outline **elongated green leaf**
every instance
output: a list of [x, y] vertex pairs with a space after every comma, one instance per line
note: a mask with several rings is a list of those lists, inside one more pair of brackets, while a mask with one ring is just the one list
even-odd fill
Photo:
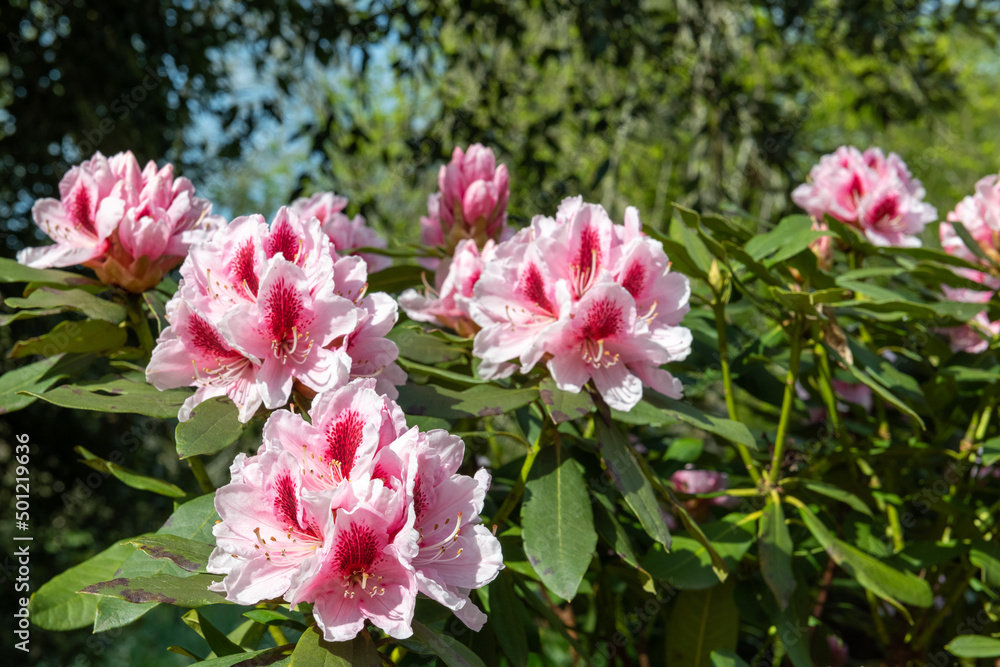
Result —
[[291, 656], [290, 667], [381, 667], [382, 661], [369, 636], [363, 633], [358, 635], [353, 641], [333, 643], [325, 641], [318, 627], [314, 626], [302, 634]]
[[765, 507], [759, 523], [758, 551], [761, 571], [765, 581], [777, 600], [780, 609], [784, 610], [788, 605], [796, 584], [791, 565], [793, 544], [787, 527], [781, 502], [770, 501]]
[[264, 609], [254, 609], [242, 614], [246, 617], [257, 623], [267, 625], [275, 625], [292, 628], [303, 632], [306, 628], [303, 622], [303, 615], [299, 612], [293, 612], [283, 609], [274, 610]]
[[0, 315], [0, 327], [5, 327], [16, 321], [36, 318], [65, 312], [61, 309], [56, 308], [53, 309], [18, 310], [11, 314], [4, 314]]
[[188, 421], [178, 423], [175, 433], [175, 438], [178, 455], [182, 459], [198, 455], [210, 455], [218, 453], [238, 439], [245, 426], [239, 422], [237, 406], [227, 397], [217, 397], [202, 402], [194, 408]]
[[12, 259], [0, 258], [0, 283], [26, 282], [25, 283], [35, 282], [66, 285], [66, 286], [99, 285], [97, 281], [75, 273], [51, 269], [37, 269], [23, 265]]
[[928, 582], [908, 572], [902, 572], [834, 537], [825, 526], [805, 505], [799, 507], [800, 514], [806, 526], [836, 563], [868, 590], [897, 607], [909, 619], [909, 614], [902, 603], [925, 608], [931, 606], [934, 597]]
[[814, 480], [801, 479], [797, 481], [803, 486], [809, 490], [845, 503], [854, 509], [867, 515], [872, 517], [872, 511], [859, 497], [839, 487]]
[[136, 489], [149, 491], [170, 497], [178, 498], [187, 495], [185, 491], [175, 485], [160, 479], [142, 475], [130, 469], [98, 457], [80, 445], [73, 449], [83, 457], [83, 462], [90, 467], [102, 473], [112, 475], [127, 485]]
[[212, 651], [218, 656], [240, 655], [246, 653], [241, 647], [232, 641], [196, 609], [192, 609], [182, 616], [182, 620], [193, 630], [205, 639]]
[[664, 664], [691, 667], [711, 667], [713, 650], [735, 650], [739, 626], [739, 616], [733, 598], [733, 586], [732, 582], [705, 590], [687, 590], [680, 593], [675, 601], [667, 623], [666, 660]]
[[219, 579], [218, 575], [196, 574], [189, 577], [177, 577], [166, 574], [159, 574], [154, 576], [129, 578], [121, 577], [87, 586], [81, 592], [97, 595], [115, 597], [134, 604], [154, 603], [165, 603], [188, 608], [193, 608], [226, 602], [224, 595], [209, 590], [208, 587], [213, 581]]
[[414, 633], [414, 637], [425, 644], [449, 667], [485, 667], [484, 663], [470, 649], [453, 638], [445, 634], [439, 634], [418, 621], [413, 621], [412, 625]]
[[621, 492], [627, 504], [635, 513], [643, 527], [652, 538], [669, 548], [672, 539], [654, 490], [635, 457], [625, 437], [617, 427], [608, 427], [602, 419], [597, 419], [595, 437], [602, 457], [615, 485]]
[[749, 665], [733, 651], [723, 650], [714, 650], [711, 654], [711, 658], [710, 667], [749, 667]]
[[489, 597], [490, 607], [489, 622], [493, 629], [499, 645], [514, 667], [524, 667], [527, 663], [529, 655], [527, 634], [525, 630], [524, 605], [515, 592], [509, 572], [501, 571], [497, 577], [489, 586]]
[[[720, 584], [713, 567], [711, 556], [704, 545], [686, 532], [678, 532], [673, 535], [671, 551], [667, 552], [657, 545], [640, 560], [642, 567], [653, 576], [676, 588], [685, 589], [703, 589]], [[720, 520], [707, 523], [700, 528], [725, 563], [727, 569], [733, 570], [753, 543], [756, 537], [753, 522], [745, 520], [743, 515], [732, 513]]]
[[626, 563], [639, 569], [639, 564], [634, 549], [627, 533], [611, 511], [600, 501], [593, 504], [595, 524], [598, 533]]
[[98, 353], [119, 350], [127, 341], [127, 333], [122, 327], [100, 320], [89, 320], [77, 321], [61, 321], [48, 334], [16, 342], [8, 355], [14, 359], [32, 355], [51, 356], [69, 352], [74, 353]]
[[106, 580], [114, 575], [117, 569], [134, 548], [129, 545], [116, 544], [80, 564], [61, 573], [43, 585], [30, 596], [29, 610], [31, 622], [44, 629], [65, 631], [86, 627], [94, 622], [98, 598], [77, 592], [86, 586]]
[[670, 499], [674, 509], [691, 537], [701, 545], [707, 552], [714, 572], [720, 581], [725, 581], [728, 576], [729, 568], [725, 561], [700, 526], [693, 518], [683, 504], [677, 501], [671, 493]]
[[368, 275], [368, 286], [370, 293], [379, 291], [397, 294], [408, 288], [416, 288], [423, 285], [423, 276], [427, 271], [418, 265], [396, 265]]
[[493, 385], [482, 385], [459, 391], [448, 389], [434, 385], [421, 386], [408, 384], [399, 388], [399, 404], [407, 414], [423, 415], [451, 419], [492, 416], [504, 414], [529, 403], [538, 397], [538, 389], [533, 387], [514, 389], [507, 389]]
[[1000, 657], [1000, 639], [976, 635], [963, 635], [955, 638], [945, 646], [945, 649], [957, 657], [968, 658], [985, 658]]
[[207, 572], [206, 568], [213, 546], [199, 541], [184, 538], [173, 535], [155, 534], [132, 539], [128, 542], [152, 558], [166, 558], [182, 569], [189, 572]]
[[60, 376], [56, 374], [49, 375], [49, 371], [54, 367], [61, 358], [60, 356], [53, 356], [26, 365], [6, 373], [0, 376], [0, 414], [6, 414], [21, 409], [33, 402], [36, 398], [17, 393], [23, 391], [43, 391], [59, 380]]
[[573, 599], [592, 558], [597, 539], [590, 500], [579, 464], [567, 456], [563, 446], [552, 446], [542, 450], [535, 461], [526, 485], [525, 496], [521, 511], [524, 549], [532, 566], [546, 587], [566, 600]]
[[400, 351], [400, 356], [426, 365], [432, 365], [452, 363], [466, 358], [467, 351], [453, 342], [434, 334], [436, 332], [427, 332], [412, 326], [397, 326], [387, 334], [387, 338], [396, 343]]
[[465, 386], [470, 386], [488, 384], [489, 381], [480, 379], [466, 374], [450, 371], [408, 360], [402, 356], [397, 359], [400, 366], [411, 375], [421, 375], [439, 378]]
[[782, 262], [808, 248], [811, 243], [824, 236], [829, 236], [833, 233], [813, 230], [811, 217], [803, 215], [794, 215], [782, 219], [776, 227], [765, 234], [755, 236], [748, 241], [744, 247], [747, 254], [757, 261], [766, 260], [765, 265], [770, 267]]
[[646, 391], [646, 400], [663, 410], [673, 418], [692, 425], [698, 428], [720, 436], [732, 442], [743, 444], [753, 449], [758, 447], [757, 443], [747, 427], [741, 423], [707, 414], [688, 404], [648, 391]]
[[814, 662], [811, 655], [810, 642], [812, 635], [809, 625], [809, 621], [813, 607], [814, 600], [807, 586], [802, 581], [798, 581], [794, 590], [789, 599], [789, 605], [774, 618], [775, 630], [783, 648], [795, 667], [814, 667], [819, 661]]
[[270, 665], [287, 665], [289, 660], [286, 654], [287, 649], [283, 647], [274, 647], [259, 650], [213, 658], [197, 663], [198, 667], [264, 667]]
[[596, 408], [588, 392], [583, 391], [576, 393], [559, 390], [552, 378], [546, 378], [539, 384], [540, 397], [549, 415], [555, 423], [560, 423], [573, 420], [589, 414]]
[[[155, 534], [160, 535], [172, 535], [203, 542], [210, 545], [215, 544], [212, 529], [219, 517], [214, 508], [214, 493], [201, 496], [180, 506]], [[98, 602], [93, 631], [99, 632], [129, 624], [148, 612], [158, 603], [134, 604], [113, 597], [100, 597]], [[115, 576], [132, 578], [154, 576], [164, 572], [177, 577], [192, 576], [190, 574], [167, 559], [154, 559], [137, 549], [125, 559]]]
[[993, 588], [1000, 588], [1000, 546], [994, 543], [978, 542], [972, 546], [969, 555], [971, 563], [982, 570], [983, 581]]
[[116, 376], [100, 381], [61, 386], [44, 392], [25, 392], [28, 394], [62, 407], [117, 413], [133, 413], [160, 418], [175, 418], [184, 401], [191, 392], [186, 389], [175, 389], [161, 392], [145, 381], [141, 374], [130, 374]]
[[9, 298], [5, 300], [5, 304], [14, 308], [30, 309], [35, 308], [48, 309], [56, 307], [61, 307], [81, 312], [89, 318], [117, 324], [126, 321], [126, 310], [122, 305], [106, 300], [82, 290], [76, 289], [64, 290], [47, 287], [40, 287], [25, 298]]

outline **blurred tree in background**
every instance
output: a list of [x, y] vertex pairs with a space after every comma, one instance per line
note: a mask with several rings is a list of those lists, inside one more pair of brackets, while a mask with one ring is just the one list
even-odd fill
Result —
[[[996, 38], [1000, 28], [1000, 2], [786, 1], [602, 0], [582, 4], [547, 0], [490, 3], [474, 0], [338, 3], [286, 0], [268, 2], [189, 0], [13, 0], [0, 10], [0, 227], [4, 256], [42, 241], [29, 220], [33, 200], [53, 194], [65, 169], [98, 150], [108, 155], [130, 148], [140, 160], [172, 160], [226, 216], [270, 212], [297, 195], [328, 188], [350, 197], [349, 213], [362, 212], [394, 242], [413, 240], [439, 165], [455, 146], [479, 141], [494, 148], [512, 172], [512, 219], [524, 222], [537, 213], [552, 213], [563, 196], [578, 194], [605, 205], [619, 219], [627, 203], [638, 206], [646, 222], [663, 225], [673, 200], [704, 211], [734, 208], [771, 221], [792, 209], [788, 195], [817, 157], [843, 143], [876, 144], [900, 153], [924, 184], [941, 217], [997, 164]], [[94, 534], [106, 541], [148, 530], [167, 509], [162, 498], [151, 497], [124, 516], [116, 506], [125, 497], [113, 480], [73, 507], [65, 505], [65, 482], [90, 470], [77, 463], [71, 446], [82, 444], [100, 455], [138, 424], [128, 417], [80, 416], [55, 424], [30, 408], [0, 423], [0, 464], [9, 461], [12, 434], [28, 431], [47, 452], [34, 462], [41, 544], [54, 558], [35, 560], [38, 583], [95, 551]], [[59, 639], [66, 644], [49, 658], [70, 665], [77, 650], [91, 664], [120, 662], [136, 643], [96, 651], [86, 630]], [[126, 466], [180, 475], [179, 462], [165, 458], [163, 425], [139, 435], [143, 443]], [[11, 484], [4, 484], [0, 502], [9, 505]], [[0, 346], [8, 348], [10, 330], [0, 332]]]

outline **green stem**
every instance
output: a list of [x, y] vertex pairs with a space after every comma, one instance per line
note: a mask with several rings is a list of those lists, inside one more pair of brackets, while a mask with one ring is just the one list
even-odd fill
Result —
[[[735, 403], [733, 385], [729, 360], [728, 345], [725, 316], [725, 304], [718, 295], [713, 302], [718, 340], [720, 362], [722, 371], [725, 397], [729, 418], [734, 421], [738, 421], [737, 411]], [[755, 484], [759, 484], [761, 477], [747, 445], [740, 443], [734, 443], [741, 458], [751, 478]]]
[[970, 580], [974, 573], [974, 569], [968, 568], [964, 574], [960, 575], [961, 579], [951, 592], [945, 603], [935, 614], [927, 624], [915, 640], [912, 645], [915, 650], [921, 650], [932, 638], [939, 625], [954, 611], [955, 607], [967, 588]]
[[203, 493], [209, 493], [214, 492], [215, 488], [208, 475], [203, 462], [199, 456], [192, 456], [187, 459], [190, 467]]
[[771, 466], [768, 478], [768, 482], [772, 485], [776, 482], [781, 468], [789, 419], [795, 396], [795, 383], [797, 379], [801, 354], [801, 319], [795, 315], [790, 334], [790, 361], [785, 383], [785, 388], [779, 420]]
[[278, 625], [269, 625], [268, 630], [277, 646], [282, 646], [287, 645], [290, 643]]
[[147, 360], [155, 346], [155, 340], [149, 326], [149, 319], [145, 314], [143, 310], [143, 301], [141, 295], [129, 293], [126, 298], [126, 307], [128, 315], [129, 325], [136, 333], [140, 346], [145, 351]]
[[518, 479], [514, 486], [493, 518], [492, 523], [498, 526], [505, 521], [520, 500], [525, 488], [527, 479], [533, 464], [541, 448], [548, 429], [544, 427], [536, 442], [529, 449]]
[[867, 600], [868, 601], [876, 633], [886, 648], [891, 644], [891, 639], [885, 625], [884, 620], [879, 612], [877, 599], [873, 593], [866, 589], [865, 592]]
[[842, 433], [839, 412], [837, 408], [836, 397], [832, 382], [832, 373], [827, 354], [825, 349], [821, 343], [817, 342], [814, 348], [814, 355], [818, 362], [820, 382], [820, 389], [827, 407], [827, 412], [836, 438], [841, 439]]

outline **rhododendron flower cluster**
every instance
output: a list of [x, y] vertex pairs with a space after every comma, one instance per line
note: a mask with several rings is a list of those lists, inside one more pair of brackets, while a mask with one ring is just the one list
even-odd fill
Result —
[[[332, 242], [336, 252], [347, 255], [354, 254], [353, 250], [364, 247], [373, 248], [386, 248], [386, 241], [373, 229], [367, 226], [365, 218], [359, 214], [350, 219], [343, 212], [348, 202], [346, 197], [338, 196], [331, 192], [319, 192], [308, 198], [300, 198], [293, 201], [290, 206], [291, 210], [303, 219], [315, 217], [321, 224], [324, 232]], [[392, 262], [390, 258], [370, 253], [359, 254], [367, 262], [369, 274], [389, 267]]]
[[170, 325], [162, 332], [146, 371], [147, 379], [159, 389], [193, 386], [198, 390], [186, 401], [177, 418], [184, 422], [198, 403], [215, 396], [228, 395], [240, 408], [240, 421], [248, 422], [261, 404], [272, 410], [286, 405], [295, 386], [305, 395], [342, 386], [354, 377], [375, 377], [380, 392], [396, 397], [395, 385], [405, 383], [406, 375], [396, 363], [399, 348], [385, 337], [397, 319], [396, 301], [384, 293], [366, 294], [367, 268], [362, 258], [338, 256], [316, 217], [303, 220], [291, 210], [282, 207], [269, 228], [261, 215], [241, 217], [216, 232], [208, 242], [194, 246], [181, 269], [182, 282], [165, 310]]
[[479, 374], [489, 379], [507, 376], [517, 368], [511, 361], [517, 359], [524, 374], [543, 361], [560, 389], [577, 393], [591, 379], [610, 407], [628, 411], [641, 400], [643, 383], [670, 397], [681, 397], [682, 385], [661, 365], [685, 358], [691, 350], [692, 334], [679, 324], [689, 308], [690, 287], [686, 276], [669, 271], [669, 262], [661, 244], [642, 233], [638, 213], [632, 206], [626, 212], [624, 225], [614, 224], [604, 209], [576, 198], [565, 199], [554, 218], [536, 216], [530, 226], [497, 246], [493, 258], [485, 263], [470, 305], [471, 317], [481, 329], [474, 340], [474, 354], [481, 359]]
[[211, 587], [234, 602], [247, 605], [282, 598], [293, 605], [308, 601], [327, 641], [350, 641], [368, 620], [396, 639], [410, 636], [416, 596], [419, 591], [449, 608], [472, 629], [479, 630], [487, 618], [469, 599], [469, 591], [489, 584], [503, 567], [500, 543], [478, 518], [491, 478], [484, 469], [472, 477], [458, 473], [465, 452], [462, 440], [439, 429], [425, 432], [406, 427], [404, 414], [393, 401], [376, 393], [374, 380], [356, 380], [337, 390], [318, 394], [311, 407], [310, 421], [284, 410], [273, 413], [263, 429], [263, 443], [255, 456], [238, 455], [231, 468], [231, 482], [217, 491], [215, 504], [222, 521], [213, 528], [217, 543], [207, 567], [210, 573], [227, 575]]
[[172, 164], [159, 168], [151, 160], [141, 171], [135, 156], [129, 151], [107, 158], [100, 152], [67, 172], [59, 184], [60, 199], [44, 198], [36, 202], [32, 210], [34, 221], [55, 243], [49, 246], [24, 249], [18, 253], [18, 262], [36, 268], [64, 267], [80, 264], [93, 269], [101, 281], [138, 293], [156, 286], [168, 271], [182, 262], [192, 244], [205, 238], [225, 222], [220, 216], [210, 216], [211, 203], [194, 195], [194, 187], [186, 177], [174, 178]]
[[[976, 182], [975, 193], [962, 199], [948, 215], [939, 228], [942, 247], [948, 253], [962, 258], [971, 263], [986, 263], [969, 248], [956, 231], [953, 223], [961, 223], [985, 254], [995, 260], [1000, 260], [1000, 177], [993, 173]], [[984, 336], [991, 337], [1000, 334], [1000, 321], [990, 321], [985, 310], [979, 313], [966, 325], [941, 330], [949, 339], [952, 350], [976, 353], [985, 351], [989, 344]], [[1000, 279], [983, 271], [977, 271], [967, 268], [957, 268], [956, 273], [968, 279], [983, 285], [983, 290], [957, 288], [941, 285], [946, 297], [953, 301], [976, 303], [988, 303], [1000, 285]]]
[[470, 307], [475, 285], [480, 278], [485, 264], [494, 258], [496, 245], [492, 239], [488, 240], [481, 252], [473, 239], [467, 239], [459, 242], [452, 258], [442, 261], [435, 273], [435, 288], [427, 287], [426, 294], [422, 295], [414, 289], [407, 289], [399, 298], [399, 303], [410, 318], [417, 321], [433, 323], [452, 329], [464, 336], [472, 337], [479, 328], [472, 319]]
[[[808, 182], [797, 187], [791, 194], [793, 201], [816, 219], [816, 229], [825, 229], [822, 218], [826, 215], [860, 229], [872, 244], [882, 246], [919, 247], [921, 243], [918, 237], [927, 223], [936, 219], [937, 213], [934, 207], [923, 201], [925, 191], [920, 181], [912, 177], [902, 159], [893, 152], [886, 157], [880, 149], [873, 147], [862, 152], [852, 146], [842, 146], [833, 153], [823, 156], [810, 172]], [[818, 246], [820, 253], [827, 253], [828, 249]]]
[[474, 144], [466, 151], [456, 147], [449, 163], [441, 167], [438, 180], [440, 191], [428, 197], [428, 215], [421, 219], [422, 240], [426, 246], [444, 246], [450, 254], [462, 239], [474, 239], [480, 248], [489, 239], [500, 240], [506, 231], [507, 205], [510, 189], [506, 165], [497, 166], [493, 151], [479, 144]]

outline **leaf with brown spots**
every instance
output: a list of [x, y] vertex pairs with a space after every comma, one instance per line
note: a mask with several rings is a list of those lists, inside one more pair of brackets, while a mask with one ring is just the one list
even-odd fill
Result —
[[224, 596], [207, 589], [212, 582], [220, 579], [220, 575], [200, 574], [184, 578], [163, 574], [149, 577], [119, 578], [104, 582], [92, 584], [79, 592], [121, 599], [134, 604], [152, 603], [165, 603], [187, 608], [196, 608], [212, 604], [226, 603]]

